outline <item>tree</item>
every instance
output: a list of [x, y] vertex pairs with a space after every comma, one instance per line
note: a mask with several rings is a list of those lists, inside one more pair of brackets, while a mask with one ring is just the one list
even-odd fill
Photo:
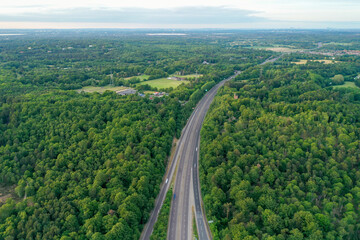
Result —
[[340, 85], [344, 84], [344, 76], [340, 74], [336, 75], [332, 78], [332, 83], [335, 85]]

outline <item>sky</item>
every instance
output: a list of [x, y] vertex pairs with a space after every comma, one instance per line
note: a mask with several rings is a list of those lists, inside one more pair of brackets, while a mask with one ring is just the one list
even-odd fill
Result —
[[299, 28], [311, 29], [326, 28], [355, 28], [360, 29], [360, 0], [354, 0], [183, 0], [179, 1], [163, 0], [45, 0], [0, 0], [0, 29], [13, 28], [144, 28], [213, 28], [266, 29]]

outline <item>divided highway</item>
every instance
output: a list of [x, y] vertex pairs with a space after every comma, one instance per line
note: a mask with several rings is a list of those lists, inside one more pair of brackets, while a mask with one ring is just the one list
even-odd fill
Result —
[[200, 240], [204, 240], [211, 239], [211, 235], [202, 206], [202, 203], [198, 173], [198, 160], [200, 136], [200, 131], [203, 121], [211, 103], [219, 88], [227, 81], [231, 79], [240, 73], [240, 72], [224, 80], [216, 85], [200, 100], [188, 121], [177, 144], [176, 150], [174, 156], [162, 183], [158, 197], [155, 202], [155, 207], [150, 217], [148, 222], [145, 226], [140, 239], [148, 240], [149, 239], [168, 190], [173, 176], [176, 176], [171, 206], [168, 230], [168, 239], [173, 240], [183, 240], [192, 239], [192, 220], [194, 211], [197, 227]]
[[198, 104], [188, 122], [188, 124], [183, 133], [183, 142], [180, 150], [181, 154], [178, 160], [178, 164], [175, 183], [174, 195], [171, 206], [168, 233], [168, 239], [173, 240], [183, 240], [192, 239], [192, 226], [193, 210], [195, 217], [199, 239], [204, 240], [212, 239], [209, 227], [207, 223], [206, 217], [202, 207], [202, 202], [199, 179], [198, 164], [200, 133], [203, 121], [210, 106], [219, 88], [227, 81], [239, 74], [239, 72], [214, 86], [201, 100]]

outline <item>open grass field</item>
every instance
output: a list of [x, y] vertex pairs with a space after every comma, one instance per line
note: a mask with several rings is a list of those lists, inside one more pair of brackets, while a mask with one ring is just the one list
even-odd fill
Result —
[[267, 48], [264, 48], [265, 50], [277, 52], [286, 53], [295, 52], [299, 50], [300, 49], [295, 49], [283, 47], [271, 47]]
[[148, 79], [149, 77], [149, 75], [147, 75], [143, 74], [143, 75], [128, 77], [124, 79], [127, 80], [128, 80], [134, 77], [136, 77], [140, 79], [140, 81], [143, 81]]
[[342, 85], [338, 85], [333, 87], [336, 88], [351, 88], [360, 90], [360, 88], [357, 86], [356, 86], [354, 82], [346, 82]]
[[300, 50], [302, 49], [297, 49], [293, 48], [276, 46], [269, 47], [259, 46], [255, 46], [253, 47], [247, 47], [249, 48], [261, 50], [274, 51], [274, 52], [289, 53], [295, 52]]
[[179, 81], [165, 78], [162, 78], [158, 79], [147, 81], [142, 82], [137, 85], [142, 85], [147, 84], [151, 86], [151, 87], [155, 87], [159, 89], [165, 88], [169, 88], [171, 87], [175, 88], [184, 83], [186, 84], [190, 82], [188, 81]]
[[354, 44], [352, 43], [347, 43], [335, 42], [332, 42], [328, 43], [323, 43], [323, 45], [337, 45], [346, 46], [350, 46]]
[[308, 61], [323, 62], [325, 64], [332, 64], [337, 63], [340, 61], [328, 60], [324, 60], [326, 59], [320, 60], [308, 60], [302, 59], [298, 62], [291, 62], [298, 65], [303, 65], [307, 63]]
[[189, 74], [187, 75], [171, 75], [171, 76], [183, 78], [192, 78], [201, 77], [204, 75], [200, 74], [195, 75], [197, 74]]
[[118, 91], [122, 90], [127, 89], [126, 87], [118, 86], [113, 87], [115, 86], [108, 85], [108, 86], [101, 87], [87, 86], [77, 90], [76, 91], [80, 93], [81, 92], [92, 93], [96, 92], [101, 93], [103, 93], [108, 90], [111, 91]]

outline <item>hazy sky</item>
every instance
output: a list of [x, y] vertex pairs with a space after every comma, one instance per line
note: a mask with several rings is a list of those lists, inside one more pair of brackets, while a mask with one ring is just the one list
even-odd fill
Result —
[[0, 28], [58, 28], [105, 27], [137, 28], [150, 27], [181, 28], [185, 27], [196, 28], [206, 27], [223, 28], [288, 28], [292, 27], [299, 28], [360, 28], [360, 0], [354, 0], [184, 0], [178, 1], [162, 0], [48, 0], [0, 0]]

